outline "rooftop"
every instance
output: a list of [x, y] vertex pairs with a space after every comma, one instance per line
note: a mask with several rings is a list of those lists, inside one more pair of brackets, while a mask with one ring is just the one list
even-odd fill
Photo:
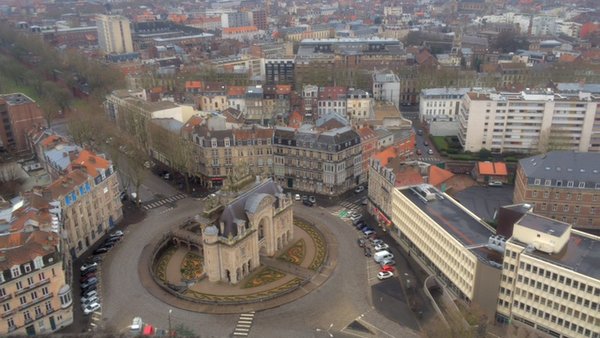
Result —
[[[600, 183], [600, 153], [561, 151], [553, 151], [548, 153], [519, 160], [519, 164], [528, 178], [535, 179], [564, 180], [563, 185], [567, 186], [567, 181]], [[541, 184], [546, 184], [542, 181]]]
[[518, 222], [518, 224], [537, 231], [543, 233], [551, 235], [557, 237], [561, 237], [564, 233], [570, 229], [570, 224], [539, 215], [532, 213], [526, 213]]
[[484, 162], [478, 162], [477, 164], [479, 173], [482, 175], [505, 176], [507, 176], [507, 168], [505, 163], [501, 162], [492, 162], [486, 161]]
[[[447, 195], [436, 191], [434, 198], [426, 202], [421, 198], [418, 190], [421, 186], [431, 191], [432, 187], [429, 185], [422, 185], [420, 186], [401, 190], [401, 193], [426, 214], [448, 233], [465, 246], [471, 246], [484, 244], [488, 243], [489, 237], [495, 233], [472, 214], [468, 212], [457, 203], [447, 197]], [[477, 255], [487, 260], [488, 249], [482, 247], [471, 250]]]
[[7, 104], [12, 105], [17, 105], [36, 102], [34, 100], [24, 94], [20, 93], [13, 93], [11, 94], [4, 94], [0, 95], [0, 99], [1, 99], [7, 102]]
[[[548, 254], [538, 250], [533, 251], [525, 254], [560, 266], [576, 272], [593, 278], [597, 280], [600, 279], [600, 269], [597, 268], [600, 266], [600, 237], [595, 236], [575, 230], [571, 230], [571, 234], [569, 239], [564, 247], [560, 252], [552, 254]], [[511, 238], [510, 240], [520, 245], [526, 246], [525, 244]]]

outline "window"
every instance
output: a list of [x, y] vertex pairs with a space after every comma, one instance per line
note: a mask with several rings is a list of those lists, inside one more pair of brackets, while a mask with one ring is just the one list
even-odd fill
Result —
[[534, 181], [534, 185], [540, 185], [541, 183], [541, 179], [535, 179]]
[[10, 328], [15, 328], [16, 326], [14, 322], [13, 318], [8, 318], [7, 321], [7, 326]]
[[10, 311], [10, 304], [11, 303], [7, 302], [3, 304], [3, 308], [5, 312]]
[[547, 199], [549, 198], [549, 191], [544, 191], [544, 198]]
[[18, 290], [19, 290], [23, 288], [22, 283], [22, 281], [18, 281], [16, 284], [17, 291]]
[[560, 192], [556, 192], [555, 195], [555, 199], [560, 199]]
[[32, 318], [31, 318], [29, 310], [27, 310], [23, 312], [23, 317], [24, 315], [25, 322], [28, 322], [32, 320]]
[[579, 213], [580, 211], [580, 206], [578, 205], [576, 206], [575, 207], [575, 213]]
[[573, 187], [574, 186], [574, 182], [572, 181], [568, 181], [567, 183], [567, 187]]
[[34, 259], [34, 265], [35, 269], [39, 269], [43, 267], [44, 266], [43, 262], [43, 258], [40, 256], [39, 256]]
[[44, 287], [41, 289], [42, 295], [47, 295], [49, 292], [48, 287]]
[[27, 302], [26, 296], [20, 296], [19, 299], [21, 305], [26, 304]]
[[31, 272], [32, 268], [31, 270], [31, 264], [27, 263], [28, 264], [24, 264], [24, 269], [26, 274], [27, 273]]
[[578, 201], [581, 201], [582, 199], [582, 194], [580, 193], [578, 193], [577, 198]]
[[28, 277], [27, 279], [28, 285], [30, 285], [34, 284], [34, 278], [32, 277]]
[[14, 266], [11, 268], [11, 272], [12, 278], [15, 278], [21, 275], [21, 274], [19, 266]]
[[537, 191], [533, 191], [532, 194], [532, 196], [533, 198], [537, 198], [538, 192]]
[[547, 179], [546, 178], [544, 185], [546, 186], [550, 186], [551, 184], [551, 180]]
[[568, 212], [569, 210], [569, 205], [564, 205], [563, 210], [564, 212]]

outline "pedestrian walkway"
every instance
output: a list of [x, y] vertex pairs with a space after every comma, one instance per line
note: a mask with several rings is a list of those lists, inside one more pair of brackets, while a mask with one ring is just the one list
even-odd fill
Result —
[[315, 271], [306, 268], [292, 263], [281, 260], [271, 258], [267, 256], [260, 256], [261, 263], [267, 266], [274, 268], [283, 272], [298, 276], [304, 279], [308, 279], [312, 277], [315, 273]]
[[233, 333], [233, 336], [248, 336], [253, 323], [255, 313], [256, 312], [252, 311], [251, 312], [245, 313], [240, 314], [236, 327]]
[[186, 194], [180, 193], [170, 197], [161, 199], [162, 200], [153, 201], [146, 203], [143, 207], [144, 210], [149, 210], [160, 207], [161, 206], [168, 203], [172, 203], [185, 198], [188, 196], [184, 195]]
[[440, 158], [436, 156], [423, 156], [418, 158], [418, 160], [422, 162], [433, 163], [437, 163], [442, 162], [441, 158]]
[[341, 218], [345, 218], [350, 217], [350, 212], [352, 211], [361, 212], [362, 210], [362, 205], [358, 202], [343, 201], [339, 203], [340, 208], [336, 208], [335, 210], [330, 212], [333, 215], [337, 216]]

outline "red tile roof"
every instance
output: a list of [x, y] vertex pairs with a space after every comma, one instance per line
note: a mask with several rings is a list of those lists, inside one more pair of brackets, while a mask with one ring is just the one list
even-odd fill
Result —
[[201, 89], [202, 87], [202, 82], [200, 81], [186, 81], [185, 86], [186, 89]]
[[453, 173], [447, 170], [440, 168], [439, 167], [435, 165], [431, 165], [429, 168], [429, 184], [430, 184], [434, 186], [438, 186], [453, 177], [454, 175]]
[[242, 86], [229, 86], [227, 90], [227, 96], [241, 96], [245, 95], [246, 91], [246, 87]]
[[506, 164], [502, 162], [479, 162], [477, 163], [478, 167], [478, 170], [479, 174], [484, 175], [503, 176], [508, 176]]
[[83, 150], [79, 152], [78, 157], [73, 160], [68, 168], [71, 170], [78, 168], [84, 169], [90, 176], [94, 177], [98, 176], [101, 170], [106, 170], [110, 167], [110, 163], [107, 159], [103, 158], [88, 150]]

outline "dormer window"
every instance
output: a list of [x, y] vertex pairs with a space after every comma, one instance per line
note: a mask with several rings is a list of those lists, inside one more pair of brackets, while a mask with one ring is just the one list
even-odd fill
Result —
[[31, 272], [32, 268], [31, 269], [31, 264], [28, 263], [24, 265], [24, 269], [26, 273], [27, 273]]
[[225, 138], [224, 141], [224, 146], [226, 147], [230, 147], [230, 140], [229, 138]]
[[547, 179], [546, 178], [544, 186], [545, 185], [546, 186], [550, 186], [551, 184], [551, 180]]
[[535, 179], [534, 184], [536, 185], [540, 185], [541, 183], [541, 179]]
[[212, 148], [216, 148], [217, 146], [217, 140], [216, 138], [212, 138], [211, 141], [211, 146]]
[[11, 267], [11, 274], [12, 278], [16, 278], [20, 276], [21, 274], [21, 273], [20, 269], [18, 265]]
[[567, 187], [573, 188], [572, 187], [574, 186], [574, 182], [572, 181], [568, 181], [567, 183]]
[[578, 188], [585, 188], [585, 182], [579, 182]]
[[33, 262], [34, 262], [34, 268], [36, 269], [40, 269], [44, 266], [43, 262], [43, 258], [40, 256], [39, 256], [35, 258]]

